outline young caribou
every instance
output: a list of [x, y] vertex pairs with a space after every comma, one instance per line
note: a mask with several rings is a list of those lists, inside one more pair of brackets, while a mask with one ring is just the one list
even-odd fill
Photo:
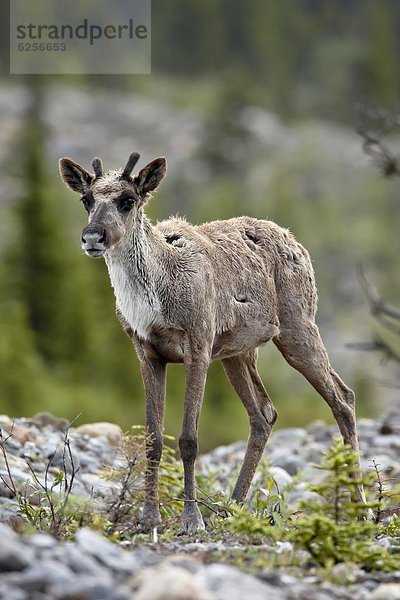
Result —
[[[271, 339], [289, 364], [302, 373], [330, 407], [345, 442], [358, 451], [355, 415], [355, 397], [331, 366], [315, 321], [317, 296], [312, 265], [308, 253], [289, 232], [272, 222], [243, 216], [194, 226], [179, 218], [171, 218], [154, 226], [146, 216], [143, 209], [166, 174], [166, 158], [156, 158], [132, 177], [131, 173], [140, 156], [132, 152], [124, 169], [104, 172], [101, 160], [96, 158], [92, 161], [93, 175], [69, 158], [60, 159], [60, 175], [68, 187], [79, 194], [89, 217], [88, 225], [82, 230], [82, 248], [89, 257], [104, 257], [116, 298], [116, 313], [124, 329], [133, 342], [139, 359], [146, 398], [146, 426], [150, 441], [147, 450], [146, 501], [140, 517], [144, 527], [151, 528], [159, 525], [158, 470], [162, 450], [166, 363], [184, 363], [186, 372], [183, 424], [179, 445], [184, 467], [184, 505], [180, 532], [191, 534], [205, 527], [196, 500], [194, 462], [198, 451], [198, 425], [207, 373], [211, 361], [220, 359], [228, 378], [248, 413], [250, 432], [244, 460], [232, 496], [237, 502], [243, 502], [277, 416], [276, 411], [261, 381], [256, 364], [258, 347]], [[357, 485], [357, 497], [365, 502], [362, 485]]]

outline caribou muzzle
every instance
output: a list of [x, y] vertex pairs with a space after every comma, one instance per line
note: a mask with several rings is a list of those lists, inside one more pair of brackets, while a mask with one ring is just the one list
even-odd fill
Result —
[[94, 225], [89, 225], [83, 229], [82, 234], [82, 248], [88, 256], [96, 258], [98, 257], [102, 257], [107, 249], [107, 238], [106, 231], [104, 227], [100, 225], [92, 226]]

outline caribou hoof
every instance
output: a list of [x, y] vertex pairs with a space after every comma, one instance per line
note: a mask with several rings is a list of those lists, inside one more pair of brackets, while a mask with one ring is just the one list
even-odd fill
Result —
[[186, 505], [185, 506], [182, 515], [178, 535], [192, 535], [199, 531], [205, 530], [204, 522], [200, 511], [196, 503], [191, 503]]
[[140, 514], [139, 519], [140, 526], [143, 531], [150, 531], [161, 524], [162, 520], [161, 519], [161, 515], [158, 507], [151, 505], [145, 505]]

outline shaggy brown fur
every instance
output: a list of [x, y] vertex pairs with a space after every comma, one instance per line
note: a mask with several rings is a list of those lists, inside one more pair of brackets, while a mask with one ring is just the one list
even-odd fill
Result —
[[[170, 362], [183, 362], [186, 368], [186, 387], [182, 433], [179, 442], [184, 468], [184, 504], [181, 532], [192, 533], [204, 527], [196, 502], [194, 468], [198, 448], [197, 431], [209, 361], [221, 360], [228, 378], [247, 410], [250, 426], [250, 434], [243, 464], [233, 494], [235, 500], [243, 502], [277, 416], [276, 412], [256, 369], [257, 348], [272, 339], [290, 365], [302, 373], [330, 406], [345, 441], [358, 451], [353, 393], [333, 370], [315, 323], [317, 296], [312, 266], [308, 253], [289, 232], [270, 221], [241, 217], [194, 226], [181, 219], [173, 218], [153, 226], [144, 214], [143, 207], [166, 173], [165, 158], [156, 159], [132, 178], [130, 172], [138, 156], [132, 153], [124, 170], [103, 173], [99, 163], [95, 163], [96, 178], [70, 159], [60, 159], [60, 172], [65, 183], [80, 194], [89, 213], [89, 223], [82, 233], [82, 247], [89, 256], [104, 256], [116, 297], [117, 315], [134, 344], [139, 358], [147, 403], [146, 422], [152, 441], [148, 450], [149, 467], [146, 478], [147, 499], [141, 518], [144, 525], [151, 528], [160, 522], [158, 503], [158, 469], [162, 448], [166, 364]], [[364, 501], [363, 491], [359, 485], [358, 496]]]

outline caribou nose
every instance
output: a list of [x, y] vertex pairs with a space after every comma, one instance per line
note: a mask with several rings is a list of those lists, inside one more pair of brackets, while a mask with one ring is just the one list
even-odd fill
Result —
[[83, 245], [91, 247], [95, 247], [99, 244], [104, 244], [106, 240], [106, 232], [104, 228], [100, 229], [95, 229], [91, 228], [89, 229], [85, 229], [82, 233], [82, 238], [81, 238]]

